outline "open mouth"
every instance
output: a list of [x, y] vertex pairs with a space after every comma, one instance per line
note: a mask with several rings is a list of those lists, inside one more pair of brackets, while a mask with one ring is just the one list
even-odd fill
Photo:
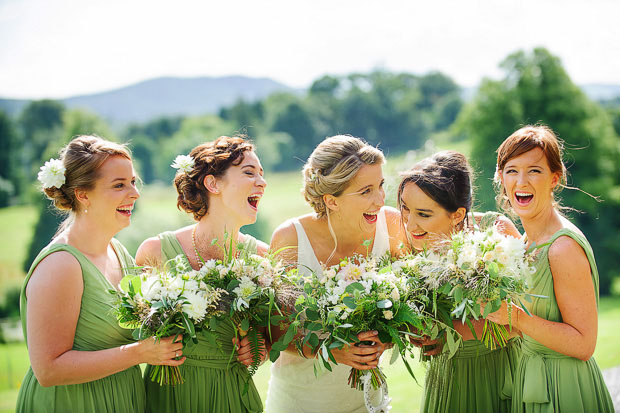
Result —
[[132, 215], [133, 205], [129, 206], [122, 206], [117, 208], [116, 211], [122, 215], [128, 217], [129, 217]]
[[417, 239], [421, 239], [425, 237], [428, 233], [429, 232], [422, 232], [420, 233], [410, 233], [412, 237], [412, 238]]
[[249, 197], [248, 198], [248, 202], [251, 207], [255, 210], [257, 210], [257, 208], [261, 195], [253, 195]]
[[373, 224], [371, 223], [376, 223], [377, 219], [377, 212], [373, 212], [375, 213], [363, 213], [363, 215], [367, 222]]
[[518, 205], [522, 206], [526, 206], [527, 205], [531, 202], [533, 198], [533, 194], [525, 192], [515, 192], [515, 199]]

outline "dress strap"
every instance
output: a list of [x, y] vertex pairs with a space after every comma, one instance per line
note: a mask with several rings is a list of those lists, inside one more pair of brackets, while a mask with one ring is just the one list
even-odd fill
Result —
[[380, 211], [377, 218], [374, 241], [372, 251], [372, 255], [376, 257], [380, 257], [390, 250], [390, 244], [389, 235], [386, 216], [385, 207], [382, 207]]
[[303, 227], [298, 218], [291, 220], [297, 232], [298, 248], [298, 271], [304, 275], [310, 275], [310, 271], [319, 274], [322, 272], [322, 267], [315, 254], [311, 244]]

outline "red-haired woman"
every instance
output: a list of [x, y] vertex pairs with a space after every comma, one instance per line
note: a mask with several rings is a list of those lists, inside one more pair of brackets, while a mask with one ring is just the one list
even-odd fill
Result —
[[[598, 273], [592, 249], [583, 233], [560, 213], [553, 193], [563, 187], [566, 177], [566, 169], [562, 161], [562, 145], [551, 129], [544, 126], [526, 126], [516, 131], [502, 143], [498, 150], [496, 179], [500, 189], [498, 200], [520, 218], [524, 229], [527, 243], [541, 246], [536, 263], [536, 272], [532, 278], [532, 293], [546, 297], [536, 299], [528, 306], [531, 317], [515, 304], [512, 309], [512, 324], [523, 333], [522, 356], [515, 375], [512, 412], [613, 412], [613, 405], [599, 368], [593, 358], [597, 337]], [[505, 303], [503, 308], [487, 317], [490, 321], [508, 323], [508, 312]]]

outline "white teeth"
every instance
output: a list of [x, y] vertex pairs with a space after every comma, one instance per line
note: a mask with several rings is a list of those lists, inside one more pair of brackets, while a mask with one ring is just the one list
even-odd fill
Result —
[[426, 234], [426, 232], [422, 232], [424, 233], [412, 233], [413, 236], [422, 236]]
[[375, 216], [379, 213], [376, 212], [367, 212], [363, 214], [367, 215]]
[[523, 192], [515, 192], [515, 195], [518, 196], [524, 197], [528, 196], [532, 196], [534, 194]]
[[123, 211], [131, 212], [133, 208], [131, 207], [121, 207], [117, 208], [118, 209], [116, 210]]

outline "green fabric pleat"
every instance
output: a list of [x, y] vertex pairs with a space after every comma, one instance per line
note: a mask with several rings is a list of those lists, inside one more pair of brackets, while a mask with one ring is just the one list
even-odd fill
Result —
[[422, 412], [509, 412], [511, 408], [511, 399], [513, 387], [513, 372], [520, 356], [520, 339], [511, 339], [506, 347], [490, 351], [482, 342], [475, 340], [464, 341], [454, 357], [449, 357], [449, 353], [444, 353], [431, 359], [427, 373], [421, 409]]
[[[231, 322], [221, 322], [217, 328], [215, 345], [199, 333], [197, 345], [191, 342], [182, 350], [187, 360], [179, 367], [185, 383], [172, 386], [160, 386], [149, 378], [153, 366], [147, 366], [144, 377], [147, 396], [147, 412], [216, 412], [229, 413], [262, 412], [263, 406], [258, 392], [245, 366], [238, 362], [233, 348], [234, 327]], [[181, 254], [189, 265], [188, 260], [173, 231], [160, 234], [162, 260], [166, 261]]]
[[[512, 412], [517, 413], [543, 413], [592, 412], [614, 412], [611, 398], [599, 368], [593, 358], [584, 361], [559, 353], [544, 346], [529, 336], [524, 336], [522, 348], [522, 357], [515, 372]], [[561, 322], [562, 318], [555, 296], [552, 276], [548, 259], [548, 251], [551, 244], [561, 236], [569, 236], [583, 248], [590, 263], [592, 277], [598, 304], [598, 273], [592, 249], [585, 237], [579, 233], [565, 227], [553, 235], [546, 246], [540, 251], [536, 264], [536, 271], [531, 280], [532, 288], [530, 292], [547, 298], [533, 297], [532, 303], [528, 306], [530, 313], [554, 322]]]
[[[144, 412], [146, 403], [141, 371], [137, 365], [126, 370], [91, 382], [79, 384], [42, 387], [38, 382], [31, 369], [28, 370], [20, 388], [16, 408], [17, 412]], [[115, 297], [108, 291], [113, 287], [98, 269], [77, 249], [65, 244], [53, 244], [42, 250], [33, 263], [26, 277], [21, 291], [20, 302], [21, 316], [23, 332], [26, 338], [26, 286], [36, 266], [48, 255], [58, 251], [66, 251], [73, 255], [80, 263], [84, 285], [79, 316], [74, 337], [73, 350], [84, 351], [94, 351], [117, 347], [134, 341], [130, 331], [120, 327], [114, 313]], [[112, 244], [125, 274], [136, 266], [133, 259], [121, 244], [113, 239]]]
[[[427, 372], [422, 403], [421, 412], [455, 412], [505, 413], [511, 411], [511, 401], [514, 385], [513, 375], [520, 357], [520, 339], [511, 339], [506, 347], [493, 350], [489, 349], [481, 342], [477, 340], [464, 341], [452, 358], [445, 352], [431, 359]], [[483, 232], [495, 224], [500, 214], [491, 211], [484, 214], [480, 217], [477, 227]]]

